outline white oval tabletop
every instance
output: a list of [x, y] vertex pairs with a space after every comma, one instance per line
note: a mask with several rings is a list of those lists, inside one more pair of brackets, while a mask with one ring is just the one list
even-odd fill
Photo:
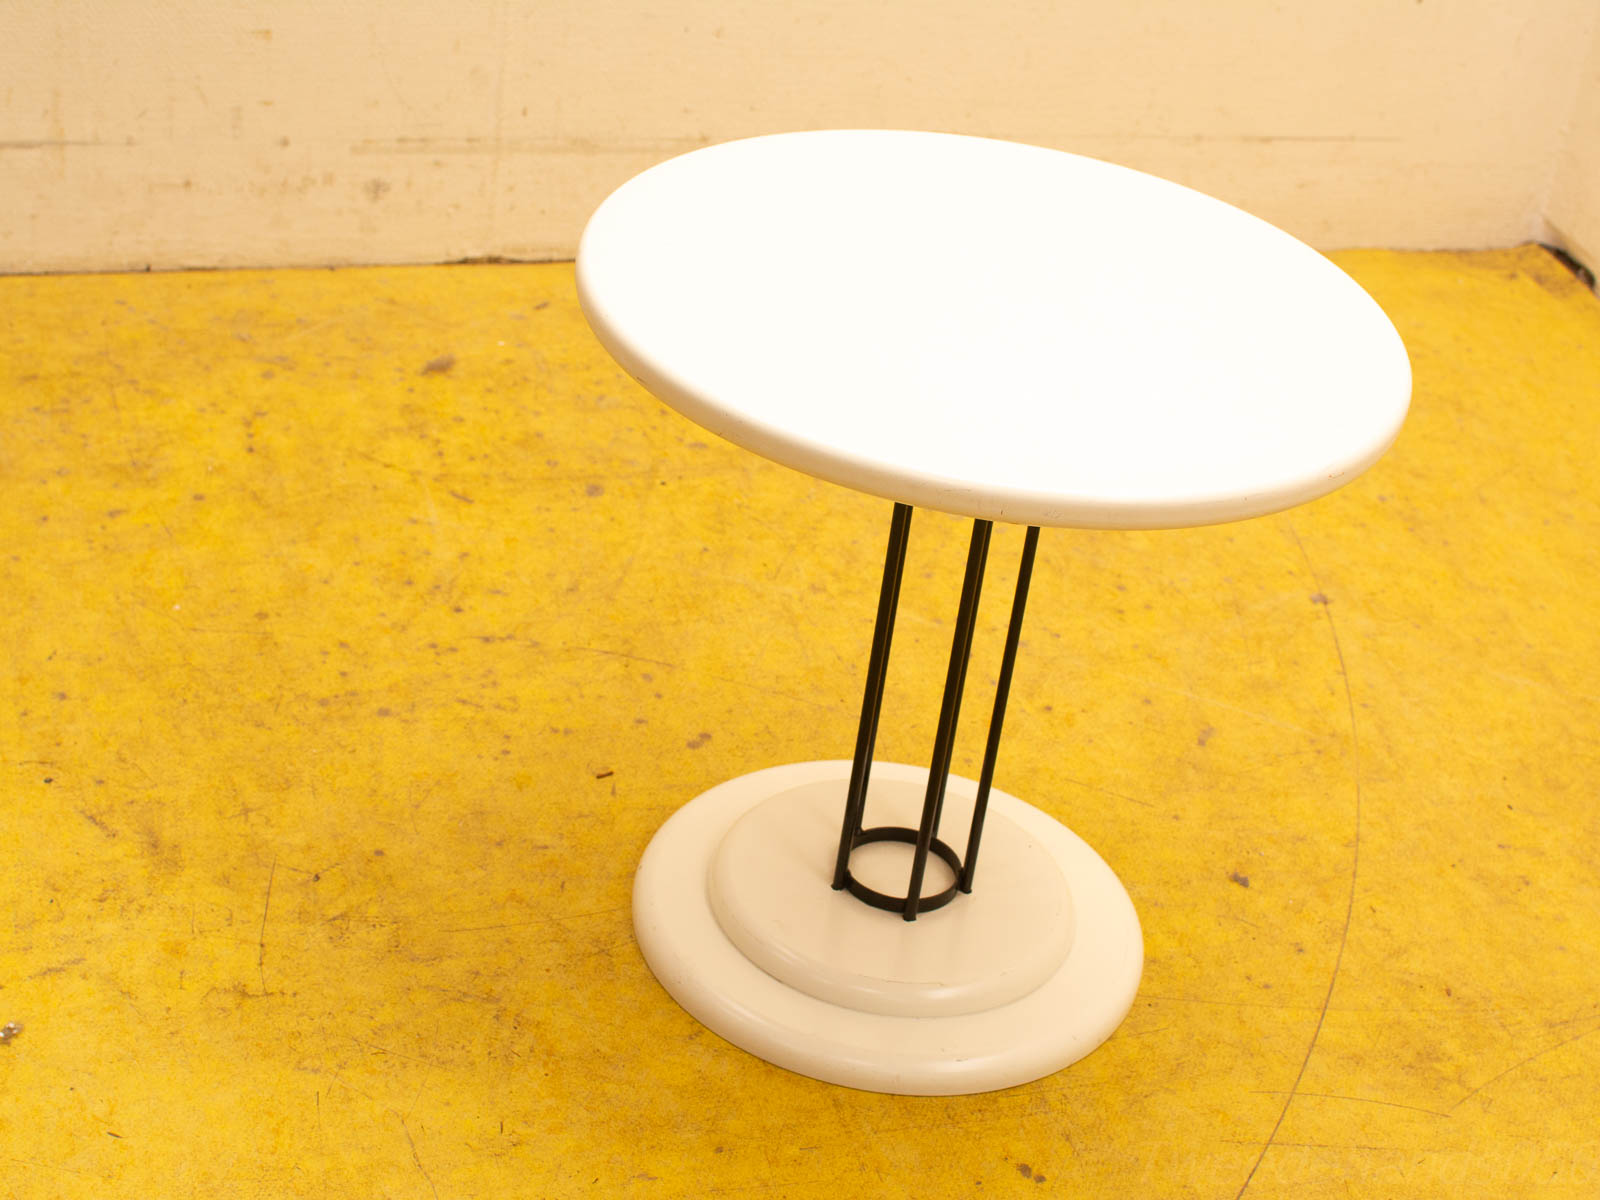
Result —
[[1054, 150], [959, 135], [886, 131], [832, 131], [773, 135], [699, 149], [649, 169], [614, 192], [593, 215], [582, 237], [576, 274], [582, 306], [601, 343], [649, 390], [699, 424], [746, 448], [814, 476], [904, 503], [1005, 522], [1100, 528], [1196, 526], [1268, 513], [1326, 494], [1372, 464], [1396, 437], [1410, 401], [1410, 366], [1399, 336], [1376, 302], [1326, 258], [1269, 224], [1196, 191], [1118, 166]]

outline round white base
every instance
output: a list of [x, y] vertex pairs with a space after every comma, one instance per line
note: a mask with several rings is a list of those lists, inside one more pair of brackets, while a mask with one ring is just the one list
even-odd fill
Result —
[[[1109, 1037], [1131, 1007], [1142, 970], [1142, 935], [1132, 903], [1112, 871], [1088, 845], [1050, 816], [1003, 792], [992, 790], [973, 892], [910, 923], [829, 887], [850, 762], [799, 763], [760, 771], [718, 785], [684, 806], [660, 828], [641, 860], [634, 884], [634, 922], [640, 948], [657, 979], [686, 1010], [715, 1032], [769, 1062], [827, 1082], [898, 1094], [947, 1095], [995, 1090], [1039, 1078], [1082, 1058]], [[914, 825], [927, 769], [881, 762], [873, 764], [865, 823]], [[876, 843], [856, 849], [851, 870], [869, 886], [903, 895], [911, 847]], [[975, 783], [951, 776], [941, 826], [959, 850], [970, 818]], [[946, 887], [949, 869], [931, 857], [925, 895]]]

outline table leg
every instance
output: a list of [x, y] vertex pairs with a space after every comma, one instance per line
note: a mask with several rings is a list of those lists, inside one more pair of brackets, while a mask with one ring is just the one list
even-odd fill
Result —
[[849, 856], [862, 832], [862, 818], [879, 718], [912, 514], [911, 506], [896, 503], [894, 507], [857, 739], [832, 885], [836, 891], [847, 886]]
[[1012, 610], [986, 743], [986, 747], [959, 886], [962, 892], [971, 893], [984, 819], [986, 814], [1015, 661], [1018, 648], [1040, 529], [1031, 525], [1027, 531], [1016, 583]]
[[[877, 908], [900, 913], [909, 922], [950, 902], [958, 893], [970, 893], [993, 776], [1038, 539], [1038, 527], [1028, 527], [989, 729], [977, 800], [968, 837], [965, 861], [938, 835], [993, 524], [985, 519], [974, 522], [921, 818], [916, 830], [898, 826], [863, 827], [864, 807], [883, 695], [912, 513], [911, 507], [896, 503], [892, 519], [854, 758], [839, 838], [832, 885]], [[915, 846], [907, 893], [897, 898], [862, 885], [849, 871], [850, 854], [858, 846], [891, 839]], [[930, 851], [950, 865], [956, 879], [950, 887], [928, 898], [921, 894]]]
[[[1142, 938], [1136, 913], [1121, 882], [1094, 850], [1047, 813], [991, 785], [1037, 547], [1037, 527], [1027, 532], [979, 781], [949, 773], [991, 532], [987, 520], [974, 526], [930, 767], [873, 760], [912, 512], [895, 505], [853, 760], [796, 763], [759, 770], [716, 785], [678, 810], [653, 837], [634, 878], [634, 924], [641, 952], [661, 983], [690, 1013], [735, 1044], [792, 1070], [850, 1086], [899, 1093], [956, 1094], [1012, 1086], [1072, 1063], [1109, 1037], [1133, 1003], [1142, 967]], [[852, 853], [883, 840], [907, 844], [916, 854], [906, 896], [878, 893], [852, 875]], [[860, 853], [853, 870], [879, 886], [893, 888], [905, 860]], [[930, 853], [950, 867], [953, 883], [933, 897], [920, 895]], [[965, 860], [937, 836], [945, 812], [968, 829]], [[972, 885], [980, 836], [995, 867], [976, 891]], [[865, 827], [869, 803], [882, 824]]]

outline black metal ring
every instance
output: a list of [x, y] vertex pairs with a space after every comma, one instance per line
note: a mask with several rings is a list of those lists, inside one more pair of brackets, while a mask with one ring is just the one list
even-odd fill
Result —
[[[921, 898], [918, 907], [920, 912], [932, 911], [950, 902], [958, 893], [962, 870], [962, 859], [948, 844], [936, 837], [931, 840], [929, 849], [946, 863], [954, 873], [955, 883], [939, 893]], [[893, 897], [861, 884], [846, 867], [844, 886], [855, 897], [865, 903], [882, 910], [901, 914], [906, 910], [907, 896]], [[854, 838], [852, 849], [873, 842], [894, 841], [916, 846], [920, 834], [920, 830], [903, 827], [883, 826], [864, 830]]]

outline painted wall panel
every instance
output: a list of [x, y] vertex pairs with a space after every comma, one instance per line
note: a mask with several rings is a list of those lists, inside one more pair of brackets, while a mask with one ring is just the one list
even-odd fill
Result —
[[1600, 15], [1595, 1], [1354, 0], [1336, 5], [1292, 5], [1256, 0], [1206, 6], [1143, 0], [1113, 6], [1036, 0], [759, 3], [755, 0], [555, 0], [443, 6], [435, 0], [154, 5], [105, 0], [93, 5], [20, 3], [0, 16], [0, 270], [431, 261], [483, 256], [570, 257], [585, 216], [609, 189], [652, 162], [707, 142], [778, 130], [835, 126], [921, 127], [1019, 139], [1102, 157], [1177, 179], [1249, 208], [1325, 248], [1361, 244], [1415, 247], [1506, 245], [1535, 235]]

